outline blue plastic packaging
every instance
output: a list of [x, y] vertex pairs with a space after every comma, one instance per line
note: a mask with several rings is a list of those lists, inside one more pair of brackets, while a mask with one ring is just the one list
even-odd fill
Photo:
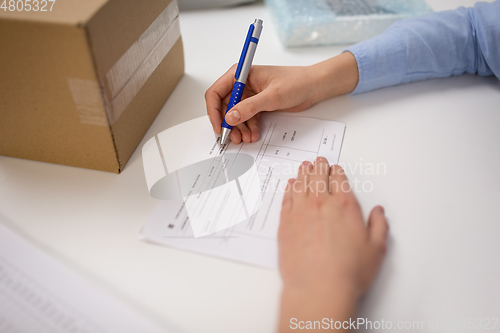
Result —
[[432, 12], [431, 8], [422, 0], [264, 0], [270, 10], [282, 44], [287, 47], [311, 46], [341, 44], [352, 44], [375, 36], [381, 33], [398, 19], [412, 17]]

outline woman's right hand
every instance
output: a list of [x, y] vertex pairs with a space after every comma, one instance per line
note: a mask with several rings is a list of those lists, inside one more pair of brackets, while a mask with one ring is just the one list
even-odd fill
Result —
[[[233, 143], [238, 144], [242, 141], [248, 143], [257, 141], [260, 135], [259, 122], [259, 116], [261, 111], [281, 111], [296, 112], [305, 110], [323, 99], [350, 92], [354, 89], [357, 83], [357, 65], [353, 55], [348, 52], [312, 66], [298, 67], [276, 66], [252, 66], [249, 73], [241, 102], [234, 106], [226, 115], [226, 121], [229, 125], [234, 126], [230, 137]], [[208, 89], [205, 95], [208, 115], [216, 133], [220, 135], [222, 122], [234, 83], [234, 74], [237, 66], [234, 65]]]

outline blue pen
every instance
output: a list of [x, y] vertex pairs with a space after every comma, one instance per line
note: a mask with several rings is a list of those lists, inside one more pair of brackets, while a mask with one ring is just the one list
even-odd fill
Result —
[[[235, 75], [236, 82], [234, 84], [228, 105], [225, 114], [233, 107], [240, 102], [245, 85], [246, 80], [252, 63], [253, 59], [263, 26], [262, 25], [263, 21], [260, 19], [256, 19], [253, 24], [250, 25], [242, 52], [238, 64]], [[232, 126], [228, 125], [224, 119], [222, 125], [222, 129], [220, 145], [224, 145], [232, 129]]]

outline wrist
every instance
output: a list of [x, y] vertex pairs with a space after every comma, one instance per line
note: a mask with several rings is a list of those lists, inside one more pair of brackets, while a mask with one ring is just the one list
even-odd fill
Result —
[[339, 301], [353, 300], [351, 301], [356, 304], [361, 294], [355, 284], [347, 281], [335, 281], [331, 280], [327, 281], [321, 281], [321, 279], [316, 279], [312, 285], [290, 285], [284, 284], [282, 294], [285, 296], [290, 297], [298, 302], [317, 300], [322, 299], [331, 304], [330, 300]]
[[284, 287], [281, 299], [280, 328], [279, 332], [290, 332], [292, 327], [292, 320], [305, 322], [309, 321], [312, 322], [317, 321], [322, 322], [326, 319], [329, 323], [331, 320], [343, 322], [348, 320], [354, 316], [358, 299], [355, 292], [349, 289], [345, 289], [339, 286], [335, 288], [330, 287], [336, 284], [331, 284], [322, 288], [317, 287], [308, 289], [300, 288]]
[[316, 103], [333, 97], [350, 93], [356, 88], [359, 80], [359, 74], [356, 60], [353, 54], [349, 52], [344, 52], [344, 53], [324, 61], [311, 66], [312, 71], [316, 78], [314, 97], [313, 97]]
[[307, 286], [290, 286], [284, 285], [282, 293], [282, 301], [283, 305], [291, 306], [296, 309], [308, 309], [311, 314], [318, 314], [322, 313], [325, 316], [338, 316], [343, 317], [351, 315], [354, 311], [360, 295], [355, 285], [348, 282], [333, 281], [323, 282], [317, 281], [313, 285]]

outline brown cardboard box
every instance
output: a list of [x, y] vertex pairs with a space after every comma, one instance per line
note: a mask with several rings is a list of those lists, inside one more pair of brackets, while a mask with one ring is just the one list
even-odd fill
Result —
[[31, 0], [32, 11], [12, 11], [0, 9], [0, 155], [9, 156], [120, 173], [184, 72], [183, 48], [179, 29], [177, 0], [58, 0], [47, 2], [46, 12], [35, 11]]

